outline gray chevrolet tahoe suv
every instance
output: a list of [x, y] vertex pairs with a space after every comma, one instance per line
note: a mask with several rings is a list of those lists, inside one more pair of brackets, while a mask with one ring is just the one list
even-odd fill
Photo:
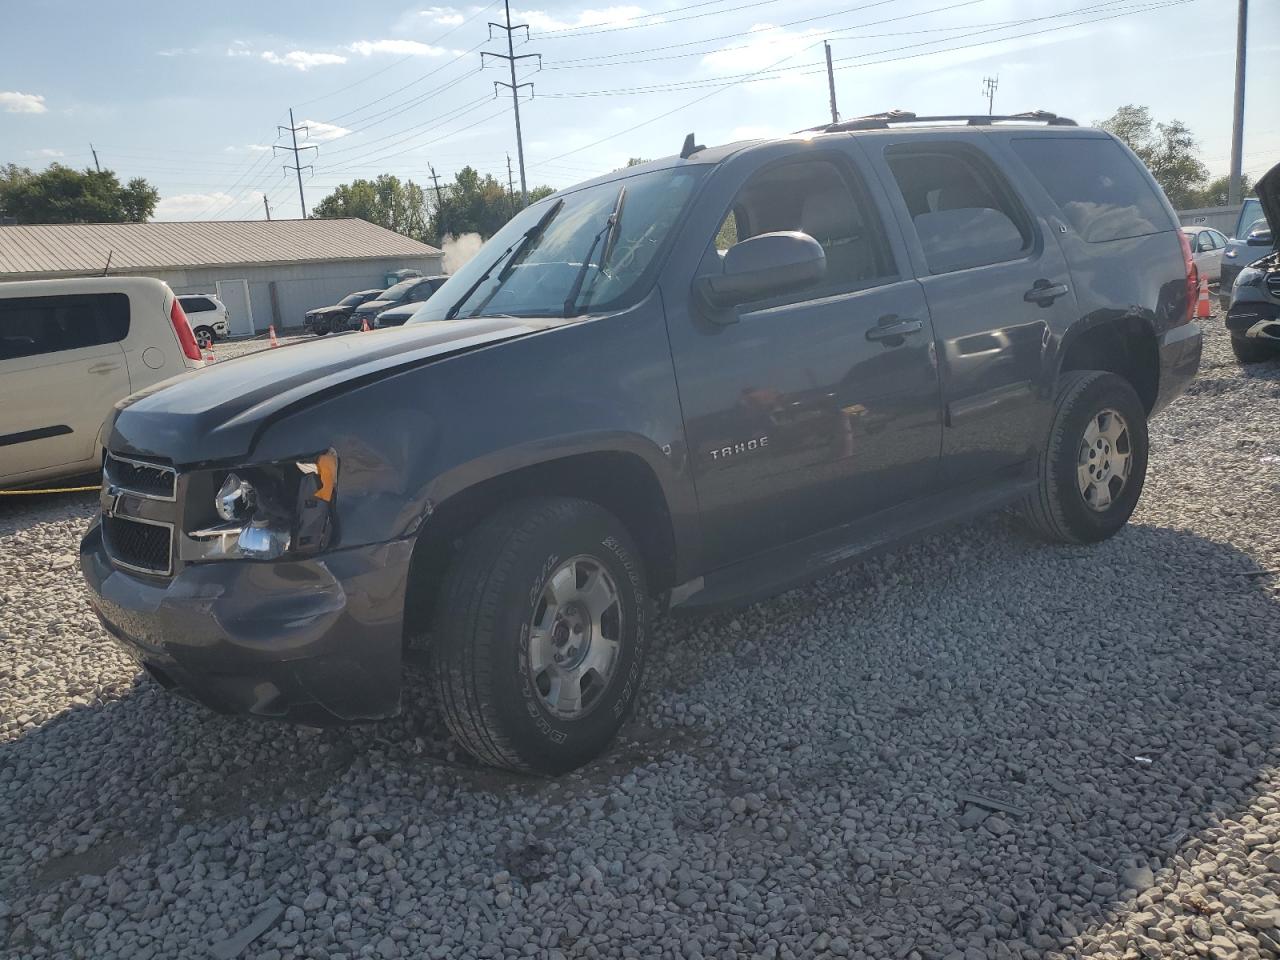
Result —
[[100, 619], [157, 681], [216, 710], [317, 722], [383, 718], [399, 710], [404, 659], [426, 648], [435, 697], [456, 739], [483, 762], [551, 774], [581, 765], [608, 745], [641, 689], [653, 609], [705, 609], [773, 593], [869, 552], [985, 511], [1019, 504], [1033, 529], [1057, 543], [1096, 543], [1124, 527], [1144, 486], [1149, 419], [1183, 391], [1199, 366], [1202, 333], [1192, 319], [1197, 280], [1183, 232], [1151, 175], [1116, 138], [1051, 115], [929, 119], [894, 113], [834, 124], [786, 138], [703, 149], [689, 137], [681, 153], [566, 189], [521, 211], [403, 327], [228, 361], [121, 402], [108, 429], [101, 516], [82, 540], [81, 565]]

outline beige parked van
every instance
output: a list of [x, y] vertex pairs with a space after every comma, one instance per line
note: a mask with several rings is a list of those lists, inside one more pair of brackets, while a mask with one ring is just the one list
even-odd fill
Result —
[[167, 284], [151, 278], [106, 277], [0, 283], [0, 487], [10, 487], [100, 470], [99, 430], [115, 402], [159, 381], [202, 366], [201, 353], [181, 306]]

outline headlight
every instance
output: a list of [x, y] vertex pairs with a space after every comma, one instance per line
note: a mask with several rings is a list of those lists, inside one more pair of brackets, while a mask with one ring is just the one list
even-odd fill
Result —
[[1235, 287], [1240, 287], [1261, 286], [1266, 275], [1266, 272], [1252, 267], [1245, 267], [1238, 274], [1234, 284]]
[[[339, 460], [333, 450], [312, 457], [244, 467], [224, 473], [210, 506], [221, 522], [188, 533], [196, 547], [194, 560], [239, 559], [271, 560], [289, 556], [307, 556], [325, 548], [332, 535], [331, 509], [336, 490]], [[192, 509], [197, 516], [208, 509], [197, 502]]]

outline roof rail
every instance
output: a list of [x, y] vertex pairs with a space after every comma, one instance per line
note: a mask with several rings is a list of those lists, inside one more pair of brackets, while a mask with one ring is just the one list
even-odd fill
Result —
[[1041, 123], [1052, 126], [1077, 126], [1076, 121], [1047, 111], [1039, 110], [1007, 115], [950, 115], [920, 116], [908, 111], [891, 110], [886, 112], [808, 128], [802, 132], [838, 132], [858, 130], [886, 129], [895, 124], [938, 122], [963, 123], [970, 126], [982, 126], [1000, 122], [1014, 122]]

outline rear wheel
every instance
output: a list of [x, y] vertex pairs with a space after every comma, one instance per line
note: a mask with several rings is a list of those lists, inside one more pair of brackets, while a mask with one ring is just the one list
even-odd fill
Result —
[[648, 601], [644, 572], [629, 534], [618, 520], [595, 504], [576, 499], [546, 498], [516, 503], [484, 522], [468, 537], [444, 581], [435, 617], [433, 658], [436, 695], [451, 732], [470, 753], [487, 764], [521, 771], [555, 775], [576, 768], [601, 753], [621, 727], [638, 693], [646, 655]]
[[1265, 341], [1255, 338], [1250, 338], [1231, 335], [1231, 344], [1233, 352], [1237, 360], [1243, 364], [1260, 363], [1280, 356], [1280, 346], [1272, 342]]
[[313, 323], [312, 329], [315, 335], [320, 336], [326, 336], [330, 331], [330, 326], [328, 320], [318, 320]]
[[1039, 487], [1024, 505], [1024, 513], [1031, 527], [1048, 540], [1076, 544], [1098, 542], [1111, 536], [1124, 526], [1135, 508], [1144, 483], [1148, 453], [1148, 435], [1145, 409], [1131, 384], [1117, 375], [1096, 371], [1070, 371], [1061, 375], [1052, 427], [1038, 461]]

